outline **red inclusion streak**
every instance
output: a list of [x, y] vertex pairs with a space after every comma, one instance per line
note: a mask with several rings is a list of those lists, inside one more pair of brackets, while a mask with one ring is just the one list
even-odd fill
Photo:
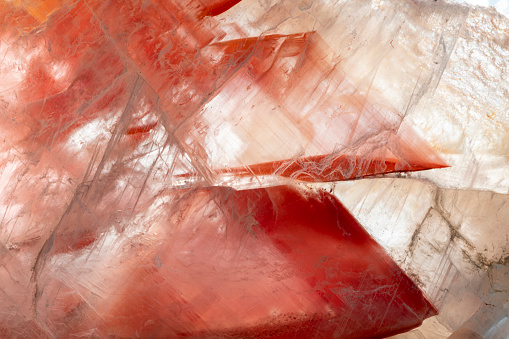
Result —
[[147, 133], [151, 131], [157, 124], [158, 123], [153, 123], [153, 124], [142, 126], [138, 126], [129, 128], [126, 132], [125, 134], [127, 135], [131, 135], [138, 134]]
[[[396, 172], [408, 172], [450, 167], [447, 163], [443, 162], [431, 163], [421, 163], [401, 165], [397, 159], [366, 160], [364, 156], [336, 155], [338, 156], [330, 155], [323, 155], [306, 157], [292, 160], [282, 160], [256, 164], [233, 168], [221, 169], [214, 171], [219, 175], [234, 175], [239, 177], [272, 175], [290, 178], [307, 182], [323, 182], [345, 180], [367, 177], [375, 175]], [[196, 173], [176, 175], [176, 179], [195, 177]]]
[[397, 168], [397, 160], [365, 161], [363, 157], [342, 155], [338, 156], [328, 155], [321, 155], [292, 160], [271, 162], [247, 166], [244, 168], [237, 168], [226, 170], [221, 170], [217, 173], [224, 173], [248, 176], [252, 174], [257, 175], [269, 175], [273, 174], [285, 177], [290, 177], [298, 180], [312, 182], [321, 182], [352, 179], [366, 177], [379, 174], [395, 172], [428, 170], [428, 169], [449, 167], [446, 163], [409, 165]]

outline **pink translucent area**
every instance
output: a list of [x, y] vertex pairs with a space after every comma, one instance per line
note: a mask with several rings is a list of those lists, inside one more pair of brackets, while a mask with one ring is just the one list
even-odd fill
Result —
[[148, 228], [146, 233], [128, 241], [122, 241], [123, 236], [112, 242], [112, 235], [106, 234], [101, 236], [92, 250], [75, 250], [74, 255], [58, 254], [48, 261], [43, 272], [59, 272], [55, 275], [40, 273], [36, 307], [42, 321], [57, 336], [64, 337], [94, 329], [90, 334], [123, 337], [169, 337], [184, 336], [207, 337], [213, 336], [226, 337], [266, 336], [273, 337], [329, 337], [354, 338], [379, 337], [408, 330], [419, 325], [423, 319], [437, 313], [417, 287], [363, 229], [335, 197], [325, 192], [316, 193], [285, 186], [239, 191], [222, 187], [173, 192], [179, 196]]
[[336, 199], [325, 193], [304, 192], [287, 186], [237, 191], [218, 185], [245, 188], [244, 178], [265, 187], [289, 178], [302, 181], [333, 181], [398, 171], [410, 171], [447, 166], [402, 120], [402, 115], [387, 105], [374, 93], [359, 91], [319, 36], [313, 32], [252, 37], [228, 40], [216, 16], [239, 1], [57, 1], [0, 3], [2, 62], [0, 66], [1, 207], [0, 250], [0, 335], [54, 336], [87, 335], [130, 337], [234, 335], [337, 335], [351, 338], [383, 335], [410, 329], [435, 312], [416, 287], [365, 232]]
[[[308, 181], [327, 181], [347, 179], [389, 172], [420, 170], [447, 166], [443, 160], [402, 121], [402, 114], [382, 103], [375, 93], [360, 93], [336, 60], [331, 60], [328, 48], [316, 33], [277, 35], [224, 41], [225, 34], [217, 21], [202, 14], [226, 6], [224, 2], [211, 2], [209, 8], [198, 2], [194, 3], [165, 1], [163, 6], [157, 2], [87, 1], [67, 4], [53, 13], [42, 32], [37, 31], [27, 36], [14, 38], [14, 26], [5, 39], [13, 43], [7, 48], [5, 68], [10, 71], [18, 70], [18, 77], [12, 81], [16, 89], [7, 116], [15, 114], [18, 137], [25, 136], [42, 147], [55, 148], [67, 140], [73, 131], [95, 119], [108, 117], [128, 104], [121, 95], [131, 90], [126, 80], [134, 75], [140, 76], [157, 95], [158, 115], [150, 119], [142, 111], [131, 119], [129, 128], [124, 132], [136, 141], [147, 136], [159, 121], [191, 159], [194, 169], [181, 175], [185, 177], [199, 175], [210, 184], [227, 183], [231, 174], [245, 176], [276, 175]], [[6, 119], [5, 124], [13, 124], [12, 119]]]

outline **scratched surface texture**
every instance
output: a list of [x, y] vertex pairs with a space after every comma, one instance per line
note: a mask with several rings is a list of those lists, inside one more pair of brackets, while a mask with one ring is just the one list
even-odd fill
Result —
[[465, 335], [506, 338], [509, 332], [507, 315], [509, 279], [509, 129], [509, 22], [493, 9], [468, 7], [444, 1], [208, 0], [0, 0], [0, 336], [8, 338], [204, 338], [384, 338], [444, 338]]

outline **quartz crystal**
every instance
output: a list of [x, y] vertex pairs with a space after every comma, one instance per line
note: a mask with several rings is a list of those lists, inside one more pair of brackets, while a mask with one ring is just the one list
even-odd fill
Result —
[[490, 8], [473, 8], [447, 1], [407, 0], [262, 0], [0, 0], [0, 336], [9, 338], [142, 337], [380, 338], [395, 335], [399, 338], [442, 338], [463, 336], [505, 338], [509, 335], [508, 303], [509, 143], [509, 20]]

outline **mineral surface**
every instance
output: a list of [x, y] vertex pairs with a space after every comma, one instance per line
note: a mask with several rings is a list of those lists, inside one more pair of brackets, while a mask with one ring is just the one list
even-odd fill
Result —
[[509, 94], [507, 90], [508, 22], [493, 10], [468, 8], [442, 1], [355, 1], [153, 0], [137, 1], [61, 0], [29, 1], [0, 1], [0, 303], [0, 337], [221, 337], [323, 337], [356, 338], [383, 337], [408, 331], [437, 314], [418, 329], [403, 335], [442, 339], [455, 331], [502, 338], [507, 334], [507, 222], [508, 163], [507, 156]]

